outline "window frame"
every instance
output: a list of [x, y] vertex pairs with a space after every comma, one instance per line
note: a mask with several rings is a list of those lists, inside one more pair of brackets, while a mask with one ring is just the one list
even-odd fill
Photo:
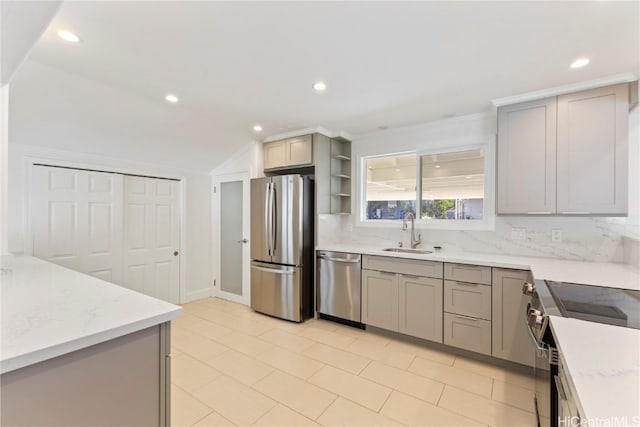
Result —
[[[400, 220], [380, 219], [366, 219], [367, 173], [366, 163], [368, 159], [412, 154], [416, 155], [416, 204], [418, 217], [415, 221], [418, 226], [423, 229], [456, 230], [495, 230], [495, 208], [494, 204], [495, 184], [495, 139], [485, 140], [447, 146], [421, 148], [416, 150], [373, 154], [359, 156], [357, 164], [359, 169], [357, 173], [358, 180], [357, 215], [356, 220], [357, 226], [377, 228], [399, 227]], [[425, 155], [438, 154], [462, 151], [476, 150], [484, 148], [484, 183], [483, 216], [482, 220], [434, 219], [420, 219], [422, 195], [421, 157]]]

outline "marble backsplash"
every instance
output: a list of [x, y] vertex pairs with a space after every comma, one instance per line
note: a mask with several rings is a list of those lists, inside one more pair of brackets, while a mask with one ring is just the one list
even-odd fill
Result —
[[[460, 231], [427, 229], [416, 227], [424, 242], [419, 247], [427, 248], [437, 245], [444, 249], [503, 254], [604, 262], [624, 262], [638, 266], [638, 243], [640, 239], [640, 225], [637, 217], [622, 218], [530, 217], [502, 216], [496, 218], [494, 231]], [[410, 237], [408, 232], [402, 231], [400, 222], [396, 227], [377, 227], [355, 226], [353, 219], [348, 216], [320, 215], [318, 223], [318, 244], [335, 243], [359, 244], [384, 247], [397, 246], [399, 241], [408, 247]], [[511, 239], [512, 228], [525, 228], [527, 238], [520, 240]], [[555, 229], [562, 230], [562, 242], [552, 242], [550, 232]]]

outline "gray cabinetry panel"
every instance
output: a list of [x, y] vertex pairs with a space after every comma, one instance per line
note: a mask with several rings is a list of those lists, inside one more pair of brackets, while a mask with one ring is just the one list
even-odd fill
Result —
[[392, 273], [363, 270], [362, 275], [362, 322], [366, 324], [394, 331], [398, 331], [398, 278], [396, 274]]
[[491, 322], [489, 321], [448, 313], [444, 313], [444, 344], [484, 354], [491, 355]]
[[444, 263], [444, 278], [448, 280], [465, 282], [490, 285], [491, 283], [491, 267], [473, 265], [450, 263]]
[[559, 214], [626, 214], [628, 193], [627, 187], [628, 93], [628, 84], [621, 84], [564, 95], [558, 97], [558, 147], [557, 170], [557, 209]]
[[444, 283], [444, 310], [448, 312], [487, 320], [491, 320], [491, 286], [482, 285], [478, 284], [445, 280]]
[[555, 213], [556, 190], [556, 98], [554, 97], [498, 108], [497, 184], [497, 213], [502, 214], [531, 213]]
[[442, 343], [442, 316], [443, 312], [442, 301], [442, 279], [403, 275], [399, 275], [399, 332], [409, 335]]
[[392, 257], [365, 255], [363, 257], [363, 269], [391, 272], [426, 277], [443, 278], [443, 263], [439, 262], [407, 259]]
[[493, 301], [492, 308], [492, 356], [533, 367], [535, 350], [526, 324], [525, 307], [530, 298], [522, 294], [522, 286], [531, 273], [521, 270], [511, 270], [494, 268], [493, 274], [492, 297]]

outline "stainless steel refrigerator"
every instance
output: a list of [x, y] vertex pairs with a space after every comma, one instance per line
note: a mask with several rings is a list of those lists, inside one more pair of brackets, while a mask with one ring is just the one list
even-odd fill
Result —
[[282, 175], [255, 179], [251, 181], [251, 307], [256, 311], [284, 319], [300, 322], [313, 314], [313, 265], [313, 196], [314, 186], [311, 178], [298, 175]]

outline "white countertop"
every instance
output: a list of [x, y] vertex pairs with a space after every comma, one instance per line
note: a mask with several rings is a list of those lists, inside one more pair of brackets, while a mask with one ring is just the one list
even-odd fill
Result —
[[172, 320], [181, 314], [183, 308], [66, 268], [32, 257], [3, 255], [0, 295], [1, 304], [0, 347], [0, 373], [4, 373]]
[[640, 273], [637, 267], [626, 264], [563, 260], [557, 259], [516, 256], [472, 252], [450, 251], [444, 250], [430, 254], [410, 254], [382, 251], [382, 247], [373, 247], [361, 245], [331, 244], [326, 244], [317, 246], [317, 250], [359, 253], [363, 254], [445, 262], [462, 263], [504, 268], [531, 270], [535, 279], [560, 281], [607, 287], [640, 290]]
[[563, 365], [568, 371], [571, 390], [577, 397], [577, 405], [582, 418], [588, 420], [590, 425], [640, 426], [640, 330], [584, 321], [575, 319], [550, 316], [552, 330], [555, 336]]

